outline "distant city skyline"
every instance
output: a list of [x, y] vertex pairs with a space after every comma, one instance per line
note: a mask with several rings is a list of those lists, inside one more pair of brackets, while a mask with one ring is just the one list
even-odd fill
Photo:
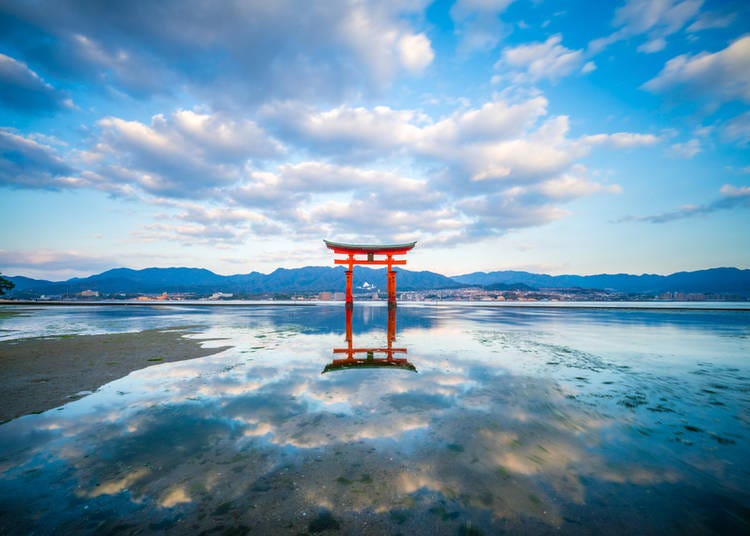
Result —
[[623, 0], [612, 2], [505, 0], [268, 2], [204, 3], [197, 0], [107, 3], [70, 0], [10, 1], [0, 5], [0, 273], [60, 281], [117, 267], [190, 266], [226, 275], [334, 263], [322, 239], [356, 243], [417, 241], [406, 269], [432, 271], [449, 276], [479, 271], [518, 270], [549, 274], [646, 273], [666, 274], [724, 266], [750, 268], [750, 7], [742, 0]]

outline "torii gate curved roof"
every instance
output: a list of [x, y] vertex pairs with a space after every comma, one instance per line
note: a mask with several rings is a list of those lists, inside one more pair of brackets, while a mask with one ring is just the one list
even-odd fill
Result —
[[341, 243], [324, 240], [324, 242], [328, 248], [333, 250], [335, 253], [356, 254], [379, 253], [402, 254], [414, 248], [416, 241], [402, 244], [384, 244], [380, 245], [366, 244], [355, 244]]

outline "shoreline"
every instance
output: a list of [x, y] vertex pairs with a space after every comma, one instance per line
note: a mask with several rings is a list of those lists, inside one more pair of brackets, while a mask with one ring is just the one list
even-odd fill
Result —
[[[399, 307], [467, 307], [521, 309], [527, 308], [546, 309], [651, 310], [660, 311], [680, 310], [709, 311], [750, 311], [750, 301], [692, 301], [686, 302], [672, 301], [504, 301], [436, 300], [438, 301], [401, 301]], [[252, 300], [220, 301], [114, 301], [62, 301], [4, 300], [0, 299], [0, 313], [4, 306], [32, 306], [75, 307], [79, 306], [92, 307], [118, 306], [129, 307], [137, 306], [146, 307], [167, 307], [171, 306], [198, 307], [295, 307], [344, 306], [344, 301], [321, 302], [317, 301], [256, 301]], [[386, 301], [355, 300], [355, 307], [383, 307], [387, 305]]]
[[46, 300], [14, 300], [0, 299], [0, 306], [7, 305], [39, 306], [39, 305], [62, 306], [162, 306], [170, 305], [209, 306], [317, 306], [318, 304], [314, 302], [281, 301], [283, 300], [273, 301], [252, 300], [240, 301], [187, 301], [165, 300], [129, 301], [121, 300], [100, 301]]
[[156, 329], [137, 332], [91, 335], [70, 335], [16, 339], [0, 341], [0, 367], [4, 373], [0, 376], [0, 424], [25, 415], [39, 413], [58, 407], [96, 391], [101, 386], [125, 376], [134, 371], [158, 364], [204, 357], [218, 353], [230, 347], [206, 348], [201, 347], [201, 342], [212, 339], [188, 339], [183, 336], [191, 331], [185, 327]]

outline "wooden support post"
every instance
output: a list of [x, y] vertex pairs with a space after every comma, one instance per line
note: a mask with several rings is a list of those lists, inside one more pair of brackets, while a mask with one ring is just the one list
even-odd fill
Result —
[[[352, 324], [353, 308], [346, 307], [345, 313], [346, 323], [346, 340], [348, 344], [349, 349], [351, 352], [353, 342], [352, 331]], [[350, 353], [350, 359], [352, 356]]]
[[389, 269], [387, 274], [388, 290], [388, 306], [390, 310], [396, 307], [396, 272], [392, 270], [389, 265]]
[[345, 306], [347, 310], [353, 310], [353, 293], [352, 289], [353, 281], [353, 270], [351, 269], [346, 271], [346, 289]]
[[388, 311], [387, 338], [388, 336], [388, 347], [390, 350], [392, 342], [396, 340], [396, 308], [389, 308]]

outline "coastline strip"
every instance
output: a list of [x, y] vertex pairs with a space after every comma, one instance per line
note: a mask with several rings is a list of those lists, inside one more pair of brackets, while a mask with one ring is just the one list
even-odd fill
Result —
[[[588, 302], [566, 301], [551, 302], [547, 301], [497, 301], [441, 300], [427, 300], [423, 301], [404, 301], [399, 303], [399, 307], [468, 307], [506, 309], [582, 309], [615, 310], [678, 311], [709, 311], [750, 312], [750, 301], [705, 301], [683, 302], [661, 301], [592, 301]], [[144, 302], [122, 301], [60, 301], [4, 300], [0, 299], [0, 312], [12, 310], [13, 306], [58, 307], [76, 307], [81, 306], [100, 307], [113, 306], [134, 307], [232, 307], [236, 308], [249, 307], [311, 307], [344, 306], [344, 301], [329, 302], [313, 301], [308, 302], [290, 301], [218, 301], [214, 302], [196, 301], [154, 301]], [[385, 306], [387, 301], [359, 301], [358, 306]]]

